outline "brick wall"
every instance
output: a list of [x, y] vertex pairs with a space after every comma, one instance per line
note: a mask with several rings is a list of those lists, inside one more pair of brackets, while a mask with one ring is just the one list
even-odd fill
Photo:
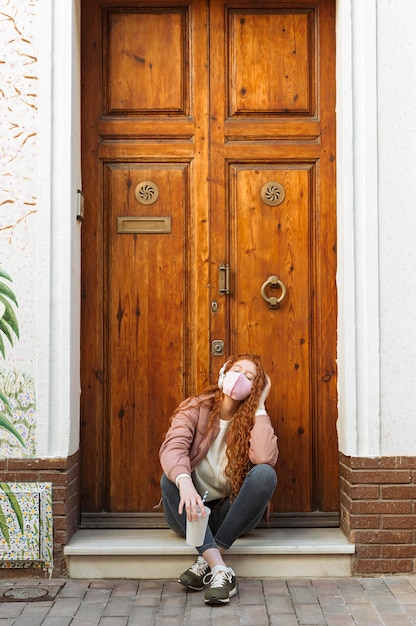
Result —
[[416, 457], [383, 457], [371, 458], [351, 457], [340, 454], [340, 506], [341, 526], [345, 534], [356, 546], [356, 552], [353, 562], [352, 571], [353, 575], [408, 574], [416, 574]]
[[[53, 577], [66, 576], [66, 569], [63, 548], [78, 528], [79, 522], [79, 452], [67, 458], [37, 459], [20, 459], [8, 458], [0, 460], [0, 471], [1, 481], [10, 483], [17, 482], [52, 482], [54, 550], [54, 564]], [[1, 570], [0, 576], [17, 575], [18, 570]], [[29, 570], [25, 570], [26, 576]]]

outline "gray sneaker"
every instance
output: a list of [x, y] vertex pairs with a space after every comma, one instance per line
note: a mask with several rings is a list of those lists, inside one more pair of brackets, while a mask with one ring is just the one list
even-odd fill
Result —
[[205, 592], [205, 603], [213, 605], [228, 603], [230, 598], [237, 593], [235, 573], [231, 568], [222, 566], [215, 566], [213, 570], [204, 577], [204, 583], [210, 585], [208, 589]]
[[204, 577], [211, 572], [209, 565], [206, 560], [202, 556], [198, 556], [192, 566], [187, 570], [179, 577], [178, 582], [190, 589], [198, 591], [202, 590], [204, 587]]

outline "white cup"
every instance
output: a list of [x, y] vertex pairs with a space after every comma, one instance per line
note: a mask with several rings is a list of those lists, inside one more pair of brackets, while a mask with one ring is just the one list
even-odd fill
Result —
[[205, 507], [206, 517], [203, 517], [200, 509], [198, 509], [198, 517], [197, 521], [193, 520], [190, 522], [187, 518], [186, 531], [186, 543], [191, 546], [196, 547], [203, 545], [209, 517], [211, 511], [206, 505]]

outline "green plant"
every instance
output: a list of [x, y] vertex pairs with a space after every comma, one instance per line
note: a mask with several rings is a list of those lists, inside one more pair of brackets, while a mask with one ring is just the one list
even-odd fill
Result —
[[[20, 529], [23, 535], [24, 531], [23, 520], [23, 515], [19, 504], [17, 499], [15, 495], [12, 491], [7, 483], [0, 483], [0, 487], [5, 494], [9, 501], [11, 507], [17, 518]], [[8, 545], [10, 546], [10, 537], [9, 528], [7, 523], [5, 515], [0, 505], [0, 529]]]
[[[0, 409], [0, 426], [15, 436], [24, 447], [26, 447], [25, 443], [20, 434], [4, 413]], [[12, 408], [8, 399], [0, 389], [0, 400], [4, 405], [6, 410], [12, 415]]]
[[[13, 304], [18, 308], [18, 303], [15, 295], [11, 288], [3, 281], [6, 280], [12, 282], [10, 276], [0, 268], [0, 352], [5, 359], [5, 346], [3, 337], [6, 337], [13, 347], [13, 334], [19, 339], [19, 329], [16, 315], [13, 308]], [[26, 447], [24, 440], [14, 426], [7, 417], [6, 412], [12, 415], [12, 407], [8, 398], [3, 391], [0, 390], [0, 401], [4, 408], [0, 409], [0, 427], [4, 429], [16, 437], [21, 444]], [[22, 512], [16, 497], [7, 483], [0, 483], [0, 487], [8, 499], [11, 507], [17, 518], [20, 529], [23, 535], [24, 530], [23, 525], [23, 517]], [[10, 546], [10, 535], [5, 513], [0, 504], [0, 530], [9, 546]]]
[[16, 296], [9, 286], [4, 281], [4, 279], [12, 282], [12, 280], [6, 272], [0, 268], [0, 281], [0, 352], [5, 359], [5, 346], [3, 336], [5, 336], [13, 347], [13, 334], [19, 339], [19, 329], [17, 319], [12, 304], [13, 303], [18, 307]]
[[[16, 296], [9, 286], [5, 284], [3, 280], [0, 280], [0, 309], [0, 352], [5, 359], [5, 348], [3, 335], [7, 338], [11, 345], [13, 345], [13, 332], [19, 339], [19, 329], [16, 316], [12, 306], [12, 302], [18, 307]], [[0, 400], [3, 404], [5, 408], [0, 411], [0, 426], [15, 436], [25, 448], [25, 444], [19, 433], [7, 417], [4, 411], [12, 413], [12, 408], [8, 399], [0, 389]], [[12, 280], [6, 272], [0, 268], [0, 278], [12, 282]]]

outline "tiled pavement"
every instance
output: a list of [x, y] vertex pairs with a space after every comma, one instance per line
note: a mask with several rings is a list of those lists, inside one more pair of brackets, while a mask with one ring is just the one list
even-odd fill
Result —
[[[175, 581], [156, 581], [106, 580], [84, 581], [76, 580], [0, 579], [0, 626], [135, 626], [210, 626], [299, 626], [325, 625], [330, 626], [374, 626], [378, 625], [397, 626], [416, 624], [416, 577], [391, 577], [380, 578], [316, 579], [238, 579], [238, 594], [232, 598], [228, 605], [212, 607], [204, 605], [203, 592], [188, 592]], [[49, 595], [39, 601], [4, 601], [10, 589], [16, 595], [31, 593], [34, 587], [47, 591]]]

